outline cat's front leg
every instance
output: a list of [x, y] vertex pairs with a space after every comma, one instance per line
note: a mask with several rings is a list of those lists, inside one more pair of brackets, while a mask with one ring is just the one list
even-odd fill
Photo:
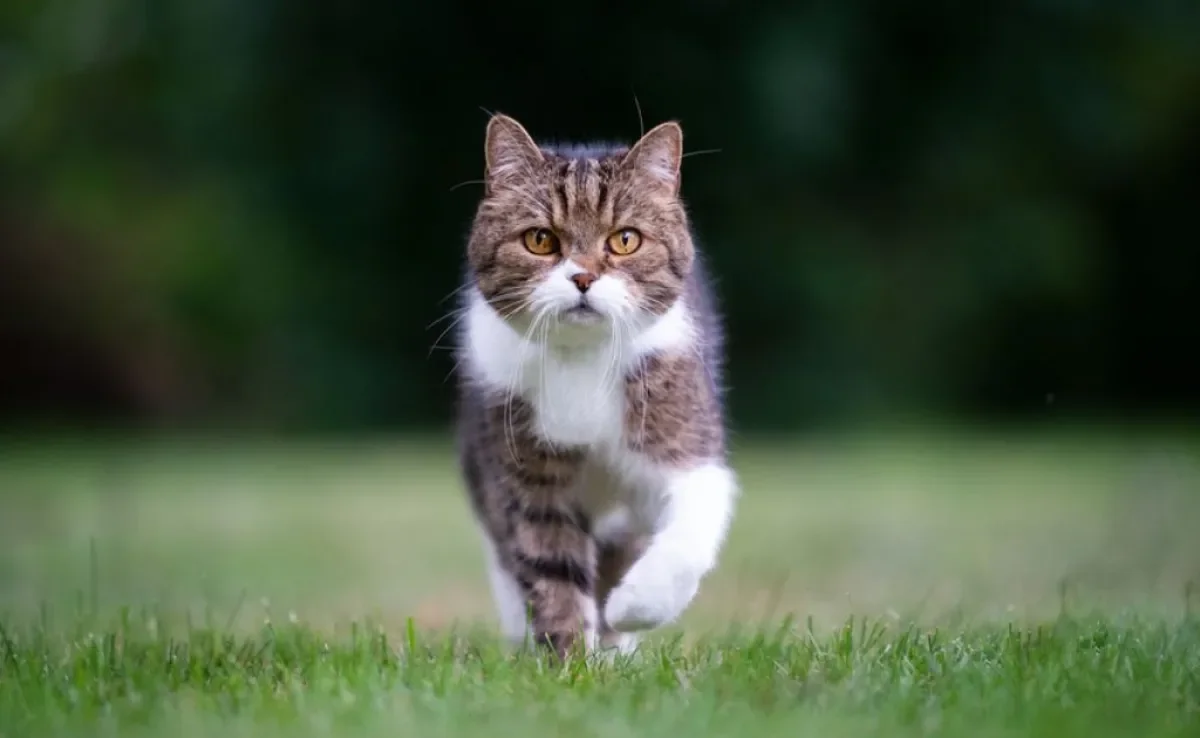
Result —
[[651, 629], [674, 621], [685, 611], [697, 593], [701, 580], [715, 565], [730, 524], [738, 488], [736, 476], [728, 466], [719, 462], [708, 462], [688, 469], [668, 471], [665, 475], [665, 483], [657, 500], [654, 533], [643, 555], [628, 571], [609, 597], [604, 610], [604, 619], [609, 626], [618, 631], [628, 632]]
[[588, 519], [575, 505], [571, 494], [582, 462], [579, 453], [553, 451], [530, 444], [522, 459], [507, 466], [508, 493], [503, 503], [507, 524], [505, 547], [511, 570], [527, 606], [532, 637], [540, 646], [548, 646], [562, 657], [574, 650], [581, 635], [585, 651], [595, 646], [598, 616], [594, 598], [596, 572], [596, 553]]

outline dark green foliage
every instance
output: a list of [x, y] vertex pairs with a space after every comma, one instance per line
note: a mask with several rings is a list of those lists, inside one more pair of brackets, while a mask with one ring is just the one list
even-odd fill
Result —
[[1175, 1], [1079, 3], [1033, 0], [977, 5], [934, 2], [618, 4], [597, 8], [541, 3], [523, 9], [484, 3], [315, 2], [192, 0], [164, 2], [46, 0], [5, 4], [0, 20], [0, 352], [26, 358], [0, 367], [0, 413], [10, 418], [85, 417], [306, 426], [425, 425], [449, 418], [448, 357], [430, 352], [457, 281], [476, 185], [450, 188], [481, 176], [484, 107], [514, 114], [539, 137], [631, 139], [638, 134], [637, 96], [648, 122], [679, 118], [690, 150], [721, 149], [685, 160], [684, 187], [728, 310], [735, 420], [747, 428], [778, 428], [909, 411], [1030, 417], [1198, 409], [1191, 289], [1200, 265], [1193, 229], [1200, 152], [1200, 4]]

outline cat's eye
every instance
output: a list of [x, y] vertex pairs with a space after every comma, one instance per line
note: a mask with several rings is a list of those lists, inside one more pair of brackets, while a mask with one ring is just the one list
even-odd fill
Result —
[[642, 235], [635, 229], [627, 228], [616, 232], [609, 236], [607, 243], [608, 249], [613, 253], [619, 255], [628, 255], [634, 253], [642, 245]]
[[544, 228], [535, 228], [524, 231], [523, 238], [524, 246], [530, 252], [536, 255], [549, 255], [555, 253], [559, 250], [559, 240], [553, 232]]

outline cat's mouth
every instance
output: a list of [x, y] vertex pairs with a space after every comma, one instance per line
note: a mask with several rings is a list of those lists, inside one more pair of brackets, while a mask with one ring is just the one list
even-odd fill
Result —
[[568, 323], [589, 324], [600, 322], [604, 316], [598, 311], [584, 300], [580, 300], [577, 304], [567, 309], [560, 314], [563, 320]]

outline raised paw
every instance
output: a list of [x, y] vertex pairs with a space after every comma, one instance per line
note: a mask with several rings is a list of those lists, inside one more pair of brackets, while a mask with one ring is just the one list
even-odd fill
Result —
[[630, 632], [652, 629], [677, 619], [691, 602], [698, 590], [700, 577], [694, 570], [673, 557], [658, 555], [651, 551], [633, 566], [609, 596], [604, 613], [605, 622], [615, 631]]
[[598, 645], [600, 651], [618, 655], [627, 655], [636, 651], [639, 643], [639, 637], [636, 633], [628, 632], [620, 632], [613, 629], [607, 629], [599, 639]]

